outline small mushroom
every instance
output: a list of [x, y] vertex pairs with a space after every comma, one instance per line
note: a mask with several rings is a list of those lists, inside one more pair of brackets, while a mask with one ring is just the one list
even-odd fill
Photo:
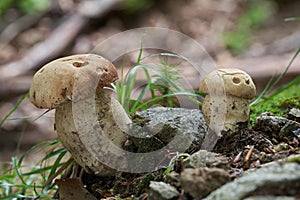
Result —
[[[71, 154], [75, 161], [85, 169], [88, 173], [103, 174], [111, 174], [114, 170], [100, 162], [97, 157], [86, 148], [90, 145], [96, 145], [100, 143], [96, 141], [98, 132], [88, 140], [94, 144], [88, 144], [84, 143], [79, 133], [78, 127], [76, 120], [88, 125], [94, 116], [84, 112], [92, 107], [95, 111], [97, 118], [96, 122], [100, 124], [101, 129], [112, 142], [116, 146], [121, 148], [126, 139], [125, 130], [131, 122], [124, 110], [117, 100], [113, 98], [108, 93], [104, 92], [103, 87], [107, 86], [118, 79], [118, 75], [116, 69], [111, 62], [101, 56], [92, 54], [81, 54], [60, 58], [49, 63], [44, 66], [35, 73], [30, 89], [30, 100], [37, 108], [51, 109], [55, 108], [55, 126], [58, 137], [62, 143]], [[81, 103], [80, 111], [74, 112], [74, 105]], [[88, 130], [96, 127], [87, 126]], [[105, 147], [104, 151], [108, 152], [110, 150]], [[114, 119], [116, 115], [119, 119]], [[102, 147], [94, 147], [100, 149]], [[97, 105], [90, 105], [94, 103]], [[79, 113], [82, 115], [77, 115]]]
[[200, 84], [199, 91], [207, 94], [204, 100], [202, 107], [202, 111], [206, 122], [209, 126], [211, 124], [212, 120], [216, 119], [216, 115], [225, 115], [224, 126], [222, 130], [228, 131], [229, 130], [235, 131], [238, 123], [245, 123], [249, 121], [249, 111], [250, 113], [249, 105], [250, 101], [256, 94], [256, 88], [250, 76], [245, 72], [241, 70], [232, 68], [227, 68], [225, 69], [219, 69], [210, 73], [204, 78]]

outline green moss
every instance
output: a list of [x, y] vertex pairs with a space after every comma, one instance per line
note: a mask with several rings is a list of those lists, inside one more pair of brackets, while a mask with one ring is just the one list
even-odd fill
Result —
[[265, 112], [270, 112], [278, 116], [286, 117], [286, 110], [291, 108], [293, 107], [300, 108], [300, 77], [298, 77], [289, 84], [276, 91], [274, 94], [260, 102], [254, 105], [250, 108], [250, 124], [253, 124], [258, 116], [262, 113]]
[[300, 157], [298, 156], [293, 156], [288, 158], [287, 158], [286, 162], [292, 162], [300, 164]]
[[285, 100], [281, 103], [280, 108], [282, 111], [286, 113], [286, 111], [288, 111], [292, 108], [296, 108], [300, 109], [300, 98], [298, 95], [297, 97], [293, 97]]

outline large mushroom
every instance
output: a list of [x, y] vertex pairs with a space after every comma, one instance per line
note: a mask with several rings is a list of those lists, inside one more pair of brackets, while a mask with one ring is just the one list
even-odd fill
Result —
[[209, 126], [212, 122], [212, 120], [216, 119], [218, 115], [224, 115], [224, 126], [222, 130], [228, 131], [229, 130], [235, 131], [238, 123], [245, 123], [249, 121], [249, 111], [250, 113], [249, 105], [250, 101], [256, 94], [256, 88], [250, 76], [245, 72], [241, 70], [233, 68], [226, 68], [224, 69], [219, 69], [210, 73], [202, 80], [200, 84], [199, 91], [207, 94], [204, 100], [202, 107], [202, 111], [206, 122]]
[[[78, 120], [82, 123], [88, 125], [83, 129], [95, 129], [96, 125], [89, 126], [93, 116], [86, 112], [92, 107], [95, 111], [98, 124], [101, 130], [114, 145], [121, 148], [126, 139], [125, 133], [131, 121], [120, 104], [116, 99], [112, 98], [110, 94], [104, 91], [103, 87], [107, 86], [118, 79], [118, 75], [116, 69], [111, 62], [101, 56], [92, 54], [81, 54], [60, 58], [49, 63], [44, 66], [35, 73], [30, 89], [30, 100], [37, 108], [51, 109], [55, 108], [55, 125], [58, 138], [70, 153], [76, 162], [88, 172], [99, 175], [112, 173], [114, 170], [101, 162], [88, 148], [89, 144], [82, 140], [85, 138], [79, 134], [79, 130]], [[90, 142], [94, 142], [94, 146], [98, 144], [96, 140], [100, 134], [93, 130], [92, 136], [88, 136]], [[111, 151], [106, 147], [96, 147], [105, 152]], [[118, 151], [116, 156], [122, 157]], [[94, 102], [96, 105], [89, 105]], [[80, 110], [75, 112], [75, 108]], [[78, 103], [80, 107], [76, 106]]]

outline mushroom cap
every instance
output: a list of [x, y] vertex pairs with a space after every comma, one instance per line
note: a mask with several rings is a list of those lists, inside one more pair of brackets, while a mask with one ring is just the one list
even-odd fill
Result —
[[80, 54], [78, 55], [74, 55], [57, 59], [45, 65], [34, 74], [30, 89], [30, 100], [36, 107], [52, 109], [70, 100], [75, 101], [79, 101], [91, 97], [105, 86], [107, 86], [118, 79], [117, 70], [111, 62], [101, 56], [93, 54]]
[[251, 99], [256, 96], [256, 88], [252, 79], [247, 73], [239, 69], [231, 68], [225, 68], [223, 69], [219, 69], [210, 73], [202, 80], [200, 84], [199, 91], [208, 94], [209, 92], [209, 88], [214, 88], [221, 87], [220, 84], [224, 83], [224, 89], [226, 94], [242, 98]]

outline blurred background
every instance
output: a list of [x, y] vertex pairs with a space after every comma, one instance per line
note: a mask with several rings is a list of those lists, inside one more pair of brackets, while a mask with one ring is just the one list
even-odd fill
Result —
[[[259, 92], [261, 92], [274, 73], [280, 73], [288, 64], [300, 46], [300, 21], [291, 21], [290, 18], [300, 17], [300, 0], [294, 0], [155, 0], [93, 0], [89, 1], [79, 0], [0, 0], [0, 120], [4, 118], [24, 95], [28, 92], [33, 74], [44, 64], [56, 58], [73, 54], [88, 53], [100, 42], [117, 33], [139, 27], [163, 27], [179, 31], [194, 39], [204, 47], [219, 67], [233, 67], [243, 69], [252, 76]], [[27, 98], [0, 128], [0, 161], [10, 160], [18, 151], [22, 152], [42, 140], [56, 138], [53, 128], [53, 111], [33, 122], [34, 118], [40, 115], [45, 110], [36, 109]], [[298, 56], [281, 84], [285, 83], [300, 75], [299, 57]], [[198, 79], [186, 70], [182, 71], [192, 78]], [[193, 86], [197, 89], [198, 83]]]

